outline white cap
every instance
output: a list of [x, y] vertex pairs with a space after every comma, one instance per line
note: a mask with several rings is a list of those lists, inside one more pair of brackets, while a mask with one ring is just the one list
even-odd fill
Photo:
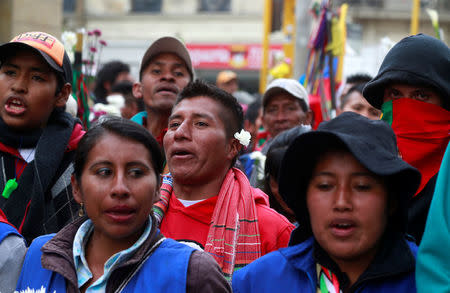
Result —
[[294, 97], [304, 101], [309, 109], [309, 101], [308, 94], [305, 88], [301, 85], [299, 81], [292, 79], [280, 78], [272, 81], [267, 87], [262, 99], [263, 107], [265, 107], [269, 99], [278, 93], [284, 91], [288, 93]]

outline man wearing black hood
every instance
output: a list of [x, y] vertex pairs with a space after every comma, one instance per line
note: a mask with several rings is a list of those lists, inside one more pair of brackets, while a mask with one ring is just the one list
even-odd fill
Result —
[[450, 135], [450, 49], [446, 44], [436, 38], [421, 34], [404, 38], [389, 51], [384, 60], [376, 77], [367, 84], [363, 91], [364, 96], [372, 106], [382, 110], [382, 119], [389, 123], [397, 136], [398, 146], [400, 154], [405, 161], [420, 170], [422, 178], [419, 188], [416, 193], [410, 200], [408, 210], [408, 231], [419, 243], [422, 236], [439, 169]]

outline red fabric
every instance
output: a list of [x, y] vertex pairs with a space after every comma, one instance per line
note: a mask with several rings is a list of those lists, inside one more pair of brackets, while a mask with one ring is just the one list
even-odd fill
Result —
[[0, 223], [4, 223], [9, 225], [16, 229], [17, 231], [17, 228], [7, 220], [7, 218], [3, 211], [0, 208]]
[[393, 109], [393, 118], [392, 127], [397, 137], [397, 141], [400, 154], [405, 161], [419, 170], [422, 176], [421, 182], [416, 195], [423, 189], [428, 182], [439, 170], [441, 162], [450, 138], [450, 112], [438, 106], [408, 98], [401, 98], [393, 101], [392, 105]]
[[[162, 130], [159, 135], [155, 138], [161, 147], [163, 148], [163, 139], [168, 129], [169, 128], [166, 128]], [[147, 117], [142, 117], [142, 126], [147, 127]]]
[[172, 193], [169, 207], [160, 226], [161, 231], [166, 237], [178, 240], [187, 240], [194, 241], [201, 244], [204, 249], [207, 237], [213, 212], [217, 201], [217, 196], [212, 197], [196, 204], [186, 207], [179, 201], [173, 193]]
[[330, 105], [322, 105], [321, 96], [320, 91], [319, 90], [314, 93], [309, 94], [308, 99], [309, 97], [309, 101], [310, 109], [313, 111], [314, 115], [314, 122], [312, 126], [313, 129], [315, 130], [324, 119], [323, 115], [322, 114], [322, 107], [328, 109], [331, 104], [331, 87], [330, 80], [327, 76], [326, 78], [323, 78], [324, 94], [325, 101], [326, 103], [330, 103]]
[[265, 143], [270, 139], [270, 135], [268, 131], [264, 130], [265, 131], [259, 131], [256, 138], [256, 142], [254, 147], [254, 151], [261, 151], [264, 146]]
[[11, 155], [16, 157], [15, 162], [15, 168], [17, 172], [16, 176], [18, 177], [15, 179], [19, 179], [25, 168], [28, 163], [23, 159], [18, 150], [12, 147], [6, 145], [0, 142], [0, 151], [11, 154]]
[[6, 216], [2, 210], [0, 208], [0, 222], [3, 223], [10, 224], [7, 219]]
[[163, 139], [168, 129], [169, 128], [166, 128], [162, 130], [160, 134], [156, 137], [156, 139], [160, 146], [163, 147]]
[[[15, 179], [19, 179], [24, 170], [28, 163], [23, 159], [18, 150], [10, 146], [4, 144], [0, 142], [0, 151], [10, 154], [16, 157], [15, 163], [15, 167], [18, 172], [16, 175], [18, 177]], [[67, 147], [66, 152], [72, 151], [76, 149], [79, 142], [86, 132], [83, 129], [81, 124], [76, 123], [73, 130]]]
[[[178, 240], [188, 240], [198, 242], [204, 247], [206, 242], [211, 220], [215, 205], [217, 201], [217, 196], [205, 200], [188, 207], [186, 207], [172, 194], [169, 206], [160, 227], [161, 231], [166, 237]], [[260, 192], [255, 192], [256, 209], [262, 245], [261, 249], [263, 255], [288, 245], [290, 234], [294, 227], [288, 220], [276, 212], [268, 206], [268, 199], [263, 196], [259, 189], [255, 189]]]
[[66, 152], [69, 152], [76, 149], [78, 145], [79, 142], [86, 132], [87, 131], [84, 131], [81, 124], [76, 123], [74, 127], [73, 131], [70, 138], [69, 137], [69, 142], [67, 147]]
[[11, 154], [12, 155], [18, 157], [20, 157], [20, 154], [17, 149], [14, 148], [10, 146], [8, 146], [0, 142], [0, 151]]

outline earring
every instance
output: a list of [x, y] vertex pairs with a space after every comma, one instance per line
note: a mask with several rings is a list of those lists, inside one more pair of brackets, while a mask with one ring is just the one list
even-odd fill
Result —
[[84, 207], [83, 209], [84, 204], [82, 203], [80, 203], [80, 207], [78, 213], [79, 217], [83, 217], [84, 215]]

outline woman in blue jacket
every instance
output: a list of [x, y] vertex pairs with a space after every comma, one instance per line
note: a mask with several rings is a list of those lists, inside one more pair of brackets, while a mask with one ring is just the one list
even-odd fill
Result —
[[299, 223], [299, 227], [293, 231], [289, 246], [260, 258], [234, 274], [232, 286], [235, 292], [415, 292], [415, 257], [418, 247], [406, 239], [407, 200], [416, 190], [420, 181], [420, 173], [398, 157], [395, 135], [389, 125], [382, 121], [372, 121], [351, 111], [320, 125], [317, 131], [302, 134], [291, 144], [283, 160], [279, 180], [280, 192], [293, 211]]
[[212, 292], [230, 292], [229, 285], [222, 275], [219, 267], [212, 257], [203, 252], [163, 237], [156, 226], [156, 222], [151, 213], [153, 202], [158, 196], [163, 159], [158, 143], [143, 127], [123, 118], [104, 118], [88, 131], [80, 142], [76, 153], [72, 181], [74, 199], [81, 205], [80, 212], [87, 215], [68, 225], [55, 235], [42, 236], [35, 239], [27, 252], [16, 290], [20, 292]]

